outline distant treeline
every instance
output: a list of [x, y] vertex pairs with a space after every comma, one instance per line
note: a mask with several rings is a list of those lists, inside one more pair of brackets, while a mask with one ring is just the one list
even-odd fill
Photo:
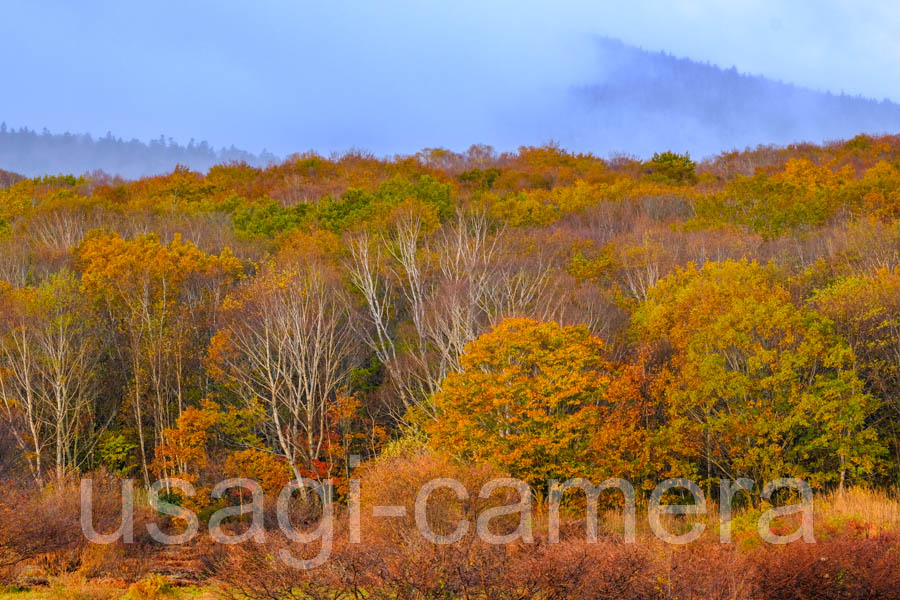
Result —
[[[95, 139], [89, 134], [54, 134], [45, 129], [41, 133], [27, 128], [11, 129], [4, 122], [0, 126], [0, 168], [30, 176], [65, 173], [86, 173], [100, 170], [127, 178], [133, 178], [169, 172], [180, 163], [195, 170], [204, 171], [216, 164], [231, 162], [241, 162], [262, 167], [278, 158], [264, 151], [258, 155], [241, 150], [233, 146], [217, 150], [204, 141], [197, 143], [192, 140], [184, 146], [162, 136], [147, 143], [134, 139], [127, 141], [111, 134]], [[5, 179], [6, 175], [0, 172], [0, 188], [10, 184]]]

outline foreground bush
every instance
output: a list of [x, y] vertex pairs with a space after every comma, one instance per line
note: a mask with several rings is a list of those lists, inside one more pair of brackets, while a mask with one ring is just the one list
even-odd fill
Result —
[[[362, 470], [361, 542], [348, 543], [351, 520], [346, 513], [338, 517], [329, 560], [314, 570], [294, 569], [279, 558], [284, 551], [295, 557], [312, 557], [319, 549], [319, 544], [300, 545], [271, 530], [265, 543], [223, 547], [209, 565], [211, 578], [234, 596], [253, 600], [289, 598], [361, 598], [403, 600], [450, 599], [741, 600], [900, 599], [900, 535], [891, 531], [874, 535], [866, 528], [822, 524], [816, 544], [767, 545], [719, 544], [713, 536], [686, 546], [669, 545], [643, 534], [635, 544], [626, 544], [616, 535], [601, 536], [597, 543], [586, 542], [578, 520], [563, 523], [561, 543], [548, 544], [539, 510], [534, 517], [534, 543], [519, 540], [502, 546], [485, 543], [471, 530], [457, 542], [439, 546], [423, 538], [416, 526], [413, 507], [417, 492], [426, 481], [436, 477], [454, 477], [470, 491], [467, 501], [435, 493], [427, 513], [429, 526], [438, 534], [453, 529], [461, 518], [473, 523], [485, 508], [516, 503], [515, 492], [486, 499], [477, 498], [477, 489], [502, 473], [489, 466], [465, 466], [441, 455], [414, 448], [373, 461]], [[371, 517], [374, 506], [404, 505], [407, 515], [400, 517]], [[855, 498], [854, 505], [873, 505], [878, 499], [858, 489], [846, 495]], [[494, 529], [512, 531], [518, 524], [518, 514], [509, 521], [500, 518]]]
[[766, 599], [779, 600], [846, 599], [851, 600], [882, 599], [886, 600], [900, 598], [900, 539], [894, 534], [884, 534], [868, 538], [837, 537], [814, 544], [797, 544], [775, 550], [761, 550], [750, 558], [756, 587]]
[[[37, 566], [44, 575], [56, 576], [81, 570], [88, 577], [114, 576], [119, 577], [139, 577], [143, 563], [150, 552], [150, 542], [145, 525], [150, 517], [145, 510], [136, 509], [134, 513], [134, 544], [125, 544], [120, 542], [108, 545], [91, 544], [82, 532], [81, 521], [81, 496], [78, 482], [70, 482], [60, 487], [43, 490], [18, 489], [6, 484], [7, 494], [0, 507], [0, 575], [5, 583], [12, 583], [25, 565]], [[101, 476], [94, 480], [93, 507], [93, 524], [96, 532], [109, 533], [117, 530], [121, 522], [122, 501], [119, 481]]]
[[813, 545], [795, 544], [785, 547], [764, 547], [746, 554], [735, 547], [707, 543], [678, 548], [643, 541], [633, 546], [601, 539], [596, 545], [570, 539], [554, 545], [500, 547], [478, 543], [405, 553], [391, 547], [358, 546], [339, 548], [328, 563], [316, 571], [297, 571], [273, 559], [273, 550], [285, 547], [282, 543], [231, 548], [214, 575], [235, 596], [253, 600], [289, 598], [358, 598], [416, 600], [447, 598], [473, 599], [707, 600], [851, 600], [900, 598], [900, 540], [889, 535], [872, 538], [835, 538]]

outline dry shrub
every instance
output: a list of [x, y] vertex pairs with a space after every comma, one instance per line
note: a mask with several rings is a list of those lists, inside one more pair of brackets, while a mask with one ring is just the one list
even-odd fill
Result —
[[122, 597], [123, 590], [115, 586], [108, 585], [104, 582], [99, 582], [74, 573], [54, 578], [50, 581], [45, 596], [50, 600], [111, 600]]
[[[0, 508], [0, 558], [7, 569], [4, 575], [8, 580], [15, 578], [23, 564], [37, 565], [45, 575], [57, 576], [77, 570], [84, 565], [89, 576], [121, 575], [123, 560], [138, 561], [149, 552], [150, 541], [145, 526], [149, 515], [136, 507], [134, 515], [134, 544], [125, 544], [120, 542], [104, 547], [90, 543], [82, 532], [80, 511], [81, 505], [79, 482], [73, 481], [62, 486], [41, 490], [8, 488], [7, 496]], [[118, 528], [121, 520], [121, 488], [117, 479], [101, 475], [94, 478], [93, 517], [95, 531], [110, 532]]]
[[77, 567], [78, 557], [83, 546], [84, 538], [81, 532], [78, 500], [64, 490], [37, 491], [33, 490], [13, 489], [8, 492], [0, 510], [0, 544], [4, 557], [4, 563], [13, 566], [27, 561], [41, 563], [47, 574], [56, 575], [69, 571], [74, 563]]
[[78, 573], [91, 579], [115, 577], [130, 581], [140, 576], [146, 569], [149, 560], [150, 548], [134, 549], [125, 544], [118, 543], [106, 545], [88, 543], [83, 549], [78, 567]]
[[[531, 597], [532, 588], [522, 588], [514, 579], [513, 572], [515, 563], [532, 549], [517, 543], [504, 546], [486, 544], [475, 539], [466, 538], [461, 542], [444, 546], [439, 546], [426, 542], [410, 551], [394, 551], [380, 554], [381, 568], [377, 588], [378, 598], [401, 598], [410, 600], [424, 598], [512, 598]], [[525, 580], [523, 584], [531, 584], [532, 580]]]
[[[480, 498], [480, 491], [487, 482], [509, 476], [491, 465], [463, 465], [442, 454], [418, 449], [394, 457], [382, 458], [372, 462], [361, 472], [362, 506], [362, 539], [373, 551], [369, 555], [371, 571], [378, 573], [377, 598], [466, 598], [473, 597], [510, 598], [523, 597], [532, 581], [523, 581], [526, 590], [519, 589], [520, 585], [510, 585], [510, 578], [517, 562], [526, 558], [533, 550], [531, 545], [518, 542], [504, 546], [483, 543], [476, 533], [476, 523], [479, 515], [488, 508], [517, 504], [520, 500], [519, 492], [511, 488], [499, 488], [487, 498]], [[438, 488], [429, 497], [426, 512], [429, 527], [437, 535], [448, 535], [455, 531], [460, 521], [469, 521], [468, 531], [459, 541], [444, 545], [435, 544], [423, 537], [416, 524], [414, 507], [417, 494], [429, 481], [442, 478], [456, 479], [465, 489], [469, 496], [461, 501], [451, 489]], [[513, 514], [490, 521], [491, 533], [498, 535], [510, 534], [519, 527], [520, 515]], [[373, 506], [404, 506], [406, 513], [402, 518], [372, 517]]]
[[817, 521], [832, 527], [841, 528], [852, 522], [863, 524], [873, 533], [883, 532], [900, 531], [900, 503], [895, 492], [857, 487], [828, 493], [816, 498], [815, 513]]
[[[247, 598], [253, 600], [292, 598], [316, 600], [365, 597], [374, 600], [398, 600], [460, 598], [524, 598], [533, 596], [524, 592], [517, 583], [510, 584], [515, 556], [529, 550], [475, 543], [443, 546], [426, 543], [412, 551], [360, 544], [356, 545], [343, 544], [335, 548], [327, 562], [323, 566], [310, 570], [296, 569], [279, 560], [278, 553], [286, 548], [294, 557], [305, 553], [303, 548], [277, 537], [264, 545], [248, 544], [231, 547], [214, 567], [214, 579], [235, 598]], [[523, 583], [531, 586], [534, 582], [532, 578]]]
[[[420, 449], [412, 449], [398, 456], [378, 459], [364, 466], [360, 474], [361, 496], [361, 528], [363, 541], [384, 547], [414, 543], [421, 538], [416, 526], [414, 506], [418, 492], [429, 482], [436, 479], [449, 478], [460, 482], [469, 494], [467, 499], [459, 500], [451, 489], [438, 488], [429, 497], [426, 512], [430, 528], [437, 534], [444, 535], [454, 532], [460, 520], [468, 520], [470, 524], [468, 537], [474, 537], [476, 517], [486, 508], [517, 503], [519, 499], [518, 492], [508, 488], [497, 489], [487, 500], [479, 498], [479, 492], [488, 481], [509, 476], [491, 465], [465, 466], [444, 455]], [[398, 518], [373, 517], [374, 506], [403, 506], [406, 515]], [[515, 517], [507, 522], [492, 523], [492, 532], [502, 535], [504, 525], [517, 526], [519, 518]]]
[[758, 550], [751, 558], [757, 587], [766, 600], [829, 600], [833, 599], [860, 600], [868, 599], [893, 600], [900, 599], [900, 538], [892, 534], [884, 534], [869, 538], [839, 537], [821, 540], [814, 544], [795, 543], [788, 546], [776, 548], [770, 546]]
[[715, 543], [697, 543], [684, 546], [665, 546], [666, 557], [657, 566], [656, 580], [659, 597], [673, 600], [680, 599], [728, 600], [754, 599], [759, 597], [755, 584], [754, 573], [746, 555], [740, 552], [735, 546]]
[[518, 574], [509, 579], [510, 586], [520, 590], [533, 589], [537, 598], [580, 598], [637, 600], [647, 598], [666, 600], [829, 600], [900, 599], [900, 539], [883, 535], [872, 538], [843, 537], [821, 540], [815, 544], [796, 543], [784, 547], [764, 546], [748, 554], [731, 545], [704, 543], [675, 547], [644, 539], [633, 545], [601, 541], [596, 544], [566, 542], [531, 553], [528, 559], [507, 572]]
[[372, 599], [415, 600], [450, 598], [504, 600], [508, 599], [667, 600], [764, 600], [900, 599], [900, 566], [897, 538], [880, 536], [873, 538], [834, 538], [814, 544], [797, 543], [784, 547], [766, 546], [747, 553], [734, 546], [703, 542], [678, 548], [642, 538], [636, 545], [604, 538], [595, 543], [571, 540], [552, 545], [545, 543], [494, 546], [478, 542], [445, 546], [423, 545], [413, 553], [361, 544], [338, 547], [326, 564], [312, 571], [295, 570], [277, 559], [276, 549], [297, 547], [275, 540], [264, 546], [246, 545], [229, 549], [227, 561], [218, 564], [217, 578], [234, 596], [254, 600], [286, 598], [333, 599], [363, 597]]
[[[479, 541], [474, 531], [477, 515], [487, 507], [512, 504], [518, 501], [518, 492], [502, 488], [487, 499], [478, 499], [478, 493], [486, 482], [505, 475], [490, 466], [464, 467], [446, 457], [420, 450], [414, 450], [401, 455], [378, 460], [366, 466], [361, 474], [361, 522], [362, 544], [348, 544], [347, 518], [340, 519], [336, 525], [334, 547], [328, 560], [322, 567], [309, 571], [294, 569], [278, 559], [278, 552], [287, 549], [295, 558], [309, 558], [319, 551], [319, 544], [302, 545], [289, 542], [271, 530], [266, 545], [244, 544], [225, 549], [210, 565], [214, 578], [238, 595], [253, 599], [290, 597], [315, 598], [357, 597], [365, 591], [365, 597], [394, 599], [472, 597], [490, 590], [490, 597], [502, 599], [509, 588], [506, 571], [516, 554], [527, 554], [531, 549], [523, 546], [490, 546]], [[420, 535], [415, 522], [414, 505], [417, 494], [425, 483], [436, 478], [454, 478], [469, 491], [469, 500], [459, 501], [451, 490], [437, 489], [429, 499], [427, 514], [429, 525], [435, 533], [446, 534], [453, 531], [462, 518], [470, 521], [469, 533], [456, 544], [435, 545]], [[401, 517], [372, 517], [372, 506], [405, 506], [407, 515]], [[492, 533], [502, 534], [517, 527], [519, 519], [514, 515], [508, 520], [501, 518], [492, 523]]]
[[668, 556], [666, 549], [601, 540], [597, 543], [567, 542], [552, 545], [544, 543], [501, 546], [477, 542], [444, 546], [424, 545], [413, 552], [388, 551], [363, 545], [337, 548], [326, 565], [311, 571], [294, 570], [277, 559], [276, 549], [291, 547], [276, 540], [265, 546], [247, 545], [229, 549], [227, 560], [218, 565], [216, 578], [233, 596], [258, 600], [294, 597], [314, 599], [364, 597], [377, 600], [414, 600], [456, 598], [494, 600], [533, 599], [537, 600], [570, 599], [604, 600], [681, 599], [731, 600], [755, 597], [741, 594], [749, 589], [745, 571], [729, 571], [739, 565], [729, 553], [706, 546], [714, 554]]
[[[254, 600], [289, 598], [329, 599], [360, 598], [375, 600], [477, 599], [482, 600], [753, 600], [900, 599], [900, 535], [893, 533], [872, 535], [870, 528], [820, 529], [817, 544], [795, 543], [787, 546], [720, 544], [712, 537], [684, 546], [669, 545], [643, 533], [635, 544], [627, 544], [616, 534], [602, 535], [596, 543], [586, 542], [581, 522], [564, 522], [561, 543], [549, 544], [538, 534], [534, 543], [487, 544], [473, 534], [477, 514], [492, 504], [514, 504], [518, 499], [516, 492], [488, 500], [476, 499], [483, 483], [503, 474], [490, 467], [464, 467], [441, 455], [415, 450], [375, 461], [362, 470], [362, 544], [349, 544], [346, 514], [337, 519], [334, 549], [325, 564], [311, 571], [296, 570], [277, 558], [280, 550], [289, 550], [294, 557], [309, 557], [319, 550], [317, 544], [304, 547], [287, 541], [270, 528], [267, 544], [244, 544], [223, 549], [210, 566], [213, 578], [234, 596]], [[460, 519], [470, 520], [470, 533], [454, 544], [436, 546], [417, 531], [413, 510], [414, 498], [424, 483], [439, 476], [458, 479], [470, 493], [467, 501], [435, 493], [429, 504], [429, 523], [436, 532], [453, 530]], [[882, 499], [857, 495], [842, 506], [881, 515], [886, 509]], [[408, 510], [404, 517], [372, 517], [372, 506], [401, 505]]]
[[171, 582], [164, 576], [156, 574], [151, 574], [130, 585], [128, 592], [128, 597], [132, 600], [156, 600], [160, 598], [171, 594], [172, 590]]
[[279, 536], [270, 536], [265, 544], [246, 543], [228, 547], [207, 564], [212, 580], [221, 585], [223, 590], [229, 597], [253, 600], [276, 600], [284, 598], [301, 598], [311, 600], [325, 599], [336, 600], [353, 593], [362, 598], [362, 591], [376, 584], [377, 576], [372, 567], [376, 562], [375, 557], [368, 554], [364, 548], [355, 548], [356, 552], [335, 552], [324, 566], [316, 569], [304, 570], [291, 567], [279, 558], [279, 552], [286, 550], [296, 557], [306, 554], [305, 550]]
[[652, 598], [662, 600], [734, 600], [755, 598], [752, 577], [745, 557], [732, 547], [713, 544], [700, 544], [684, 547], [669, 546], [657, 541], [644, 539], [635, 544], [626, 544], [608, 537], [595, 543], [580, 541], [565, 541], [559, 544], [539, 546], [510, 565], [507, 585], [510, 592], [529, 591], [529, 598], [587, 599], [596, 600], [639, 600]]
[[544, 544], [519, 555], [501, 575], [506, 579], [507, 593], [529, 593], [524, 597], [547, 598], [619, 599], [626, 600], [653, 597], [654, 589], [653, 557], [648, 548], [640, 545], [627, 545], [600, 539], [596, 544], [580, 541], [565, 541], [555, 545]]

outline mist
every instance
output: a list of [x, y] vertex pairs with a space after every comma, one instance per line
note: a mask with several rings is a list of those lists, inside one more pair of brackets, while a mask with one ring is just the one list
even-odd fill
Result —
[[0, 69], [8, 86], [0, 110], [8, 133], [0, 138], [0, 169], [35, 175], [102, 170], [132, 178], [167, 171], [180, 163], [199, 170], [229, 159], [261, 164], [311, 150], [324, 155], [358, 148], [382, 156], [413, 153], [430, 146], [462, 151], [474, 144], [489, 144], [500, 152], [555, 141], [568, 149], [600, 155], [622, 153], [645, 157], [670, 148], [700, 158], [733, 148], [852, 137], [859, 133], [900, 132], [898, 104], [866, 98], [900, 97], [900, 82], [883, 74], [897, 72], [900, 53], [887, 52], [900, 18], [889, 2], [875, 10], [851, 10], [836, 0], [809, 7], [762, 1], [755, 9], [697, 1], [689, 6], [638, 2], [609, 7], [581, 0], [563, 0], [551, 10], [537, 1], [424, 5], [411, 1], [311, 4], [265, 0], [251, 7], [230, 1], [179, 3], [162, 0], [149, 8], [104, 1], [30, 3], [10, 0], [0, 21]]
[[646, 158], [654, 152], [671, 149], [702, 158], [733, 149], [740, 150], [762, 144], [786, 145], [797, 142], [822, 142], [849, 138], [861, 133], [878, 134], [900, 132], [900, 105], [886, 100], [876, 101], [858, 96], [824, 93], [761, 77], [741, 73], [734, 67], [727, 69], [661, 53], [651, 53], [608, 38], [596, 40], [598, 77], [573, 88], [567, 98], [566, 126], [560, 125], [560, 143], [569, 148], [602, 154], [620, 152]]

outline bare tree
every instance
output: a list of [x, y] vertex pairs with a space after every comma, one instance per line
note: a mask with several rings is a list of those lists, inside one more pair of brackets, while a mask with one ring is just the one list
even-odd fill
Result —
[[29, 235], [33, 242], [63, 252], [69, 252], [81, 242], [86, 232], [102, 225], [101, 216], [98, 211], [85, 208], [72, 208], [61, 207], [38, 212], [29, 218], [27, 227]]
[[530, 263], [512, 255], [502, 257], [500, 251], [505, 241], [503, 230], [494, 231], [486, 214], [477, 212], [463, 214], [431, 236], [425, 235], [419, 215], [411, 214], [399, 220], [389, 235], [376, 239], [366, 233], [349, 240], [351, 259], [347, 266], [351, 281], [366, 302], [366, 318], [361, 333], [371, 349], [386, 368], [399, 402], [393, 413], [400, 421], [410, 408], [432, 414], [431, 396], [438, 392], [447, 374], [460, 368], [458, 360], [466, 345], [508, 316], [533, 316], [549, 318], [555, 306], [547, 294], [550, 266], [539, 260]]
[[227, 349], [219, 355], [221, 368], [236, 390], [250, 407], [262, 404], [268, 416], [265, 424], [272, 442], [289, 461], [296, 477], [301, 477], [300, 464], [309, 470], [322, 455], [327, 436], [327, 411], [354, 365], [350, 359], [355, 347], [353, 335], [353, 311], [339, 279], [323, 265], [308, 263], [291, 272], [271, 265], [256, 278], [239, 289], [229, 302], [229, 309], [217, 339], [226, 342]]
[[67, 271], [51, 279], [42, 291], [42, 317], [33, 334], [33, 343], [40, 356], [39, 368], [43, 401], [48, 405], [45, 413], [48, 419], [48, 425], [54, 436], [56, 477], [61, 481], [78, 463], [80, 450], [102, 431], [103, 426], [86, 428], [92, 438], [82, 441], [83, 418], [93, 413], [94, 370], [98, 354], [95, 347], [84, 299], [79, 293], [77, 279]]
[[29, 314], [13, 295], [8, 292], [2, 305], [2, 324], [3, 330], [0, 334], [0, 350], [2, 361], [0, 365], [0, 396], [3, 402], [4, 418], [26, 460], [37, 485], [41, 486], [43, 482], [43, 456], [48, 439], [44, 430], [46, 405], [42, 402], [39, 387], [38, 359], [31, 338], [32, 327]]
[[[92, 414], [94, 370], [97, 353], [94, 348], [84, 300], [79, 294], [77, 280], [71, 273], [63, 272], [51, 278], [40, 287], [18, 290], [7, 299], [0, 345], [0, 396], [4, 404], [4, 414], [28, 459], [36, 481], [40, 486], [45, 465], [44, 455], [48, 448], [53, 449], [52, 460], [57, 480], [61, 480], [78, 465], [80, 450], [91, 444], [102, 431], [102, 427], [83, 427], [86, 418]], [[15, 433], [24, 427], [25, 434]]]
[[30, 246], [27, 240], [19, 235], [14, 234], [6, 238], [0, 237], [0, 281], [4, 281], [16, 287], [21, 287], [25, 285], [28, 279]]

